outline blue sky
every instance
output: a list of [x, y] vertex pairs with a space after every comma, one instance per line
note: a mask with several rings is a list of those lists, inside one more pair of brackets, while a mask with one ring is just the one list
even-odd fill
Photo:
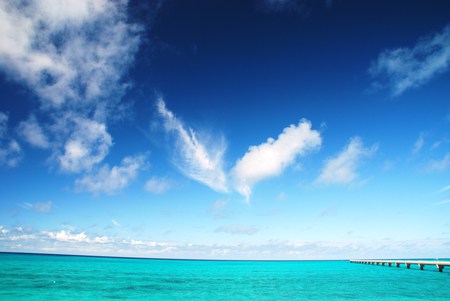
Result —
[[306, 0], [192, 1], [66, 1], [47, 0], [22, 2], [2, 1], [0, 10], [0, 251], [176, 258], [249, 259], [326, 259], [406, 257], [448, 257], [450, 246], [450, 90], [450, 5], [445, 1], [310, 1]]

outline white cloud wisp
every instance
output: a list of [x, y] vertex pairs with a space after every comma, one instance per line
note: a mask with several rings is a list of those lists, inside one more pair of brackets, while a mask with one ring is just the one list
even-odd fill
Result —
[[312, 129], [310, 121], [305, 120], [301, 120], [297, 126], [293, 124], [283, 130], [277, 139], [269, 138], [266, 142], [256, 146], [251, 146], [247, 152], [242, 158], [238, 160], [232, 172], [233, 177], [237, 191], [246, 197], [247, 202], [251, 194], [253, 185], [264, 179], [279, 175], [291, 164], [295, 162], [296, 158], [305, 154], [306, 152], [314, 150], [321, 146], [322, 140], [319, 132]]
[[161, 177], [163, 178], [157, 177], [150, 177], [152, 178], [148, 179], [145, 185], [145, 190], [151, 193], [156, 194], [163, 194], [171, 189], [173, 185], [173, 181], [167, 178]]
[[358, 177], [357, 168], [358, 168], [363, 158], [372, 156], [377, 151], [378, 147], [376, 144], [369, 148], [365, 147], [360, 137], [353, 137], [340, 153], [326, 161], [321, 173], [316, 180], [316, 183], [321, 184], [352, 184]]
[[397, 96], [409, 89], [421, 86], [438, 74], [448, 71], [450, 60], [450, 25], [448, 25], [442, 31], [431, 36], [420, 39], [413, 48], [400, 48], [384, 50], [379, 56], [377, 60], [372, 63], [369, 69], [370, 75], [375, 78], [374, 87], [390, 87], [393, 96]]
[[440, 160], [430, 160], [425, 167], [426, 171], [431, 172], [439, 171], [440, 172], [445, 171], [449, 166], [450, 168], [450, 153], [448, 153]]
[[111, 168], [107, 165], [102, 166], [98, 171], [88, 174], [81, 178], [76, 180], [75, 184], [78, 190], [91, 192], [95, 194], [104, 193], [111, 195], [122, 189], [126, 186], [137, 176], [138, 172], [146, 166], [146, 156], [142, 155], [138, 155], [133, 157], [125, 157], [119, 166], [115, 166]]
[[50, 144], [46, 135], [41, 127], [37, 121], [35, 116], [33, 114], [29, 119], [20, 123], [18, 129], [19, 134], [31, 145], [38, 148], [45, 149], [49, 148]]
[[321, 4], [329, 10], [333, 5], [333, 0], [325, 0], [321, 3], [323, 1], [311, 0], [259, 0], [260, 4], [265, 11], [268, 12], [279, 13], [286, 12], [290, 12], [306, 16], [310, 13], [314, 6], [318, 4]]
[[47, 201], [49, 202], [38, 202], [34, 204], [26, 202], [24, 205], [24, 206], [26, 209], [30, 209], [36, 212], [41, 213], [47, 213], [53, 210], [53, 205], [51, 201]]
[[101, 162], [106, 156], [112, 144], [112, 138], [108, 132], [107, 133], [106, 125], [93, 120], [81, 118], [76, 118], [74, 121], [73, 131], [70, 137], [64, 144], [64, 153], [59, 155], [57, 157], [61, 170], [67, 172], [75, 173], [83, 171], [90, 171], [93, 166]]
[[22, 151], [20, 146], [16, 140], [7, 138], [8, 132], [8, 124], [9, 116], [1, 111], [0, 114], [0, 167], [4, 165], [11, 167], [15, 167], [21, 159], [22, 155]]
[[171, 134], [175, 137], [176, 151], [174, 162], [177, 168], [188, 177], [206, 185], [216, 191], [224, 192], [228, 191], [226, 174], [223, 170], [223, 157], [226, 147], [223, 137], [214, 143], [209, 143], [205, 140], [199, 137], [198, 133], [191, 128], [186, 128], [184, 124], [169, 110], [168, 110], [164, 101], [160, 99], [157, 104], [157, 109], [159, 114], [163, 121], [164, 128], [166, 132]]

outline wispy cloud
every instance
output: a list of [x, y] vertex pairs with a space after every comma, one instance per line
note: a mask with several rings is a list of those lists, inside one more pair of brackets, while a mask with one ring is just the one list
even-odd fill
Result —
[[36, 117], [32, 114], [27, 121], [23, 121], [19, 124], [18, 131], [21, 136], [30, 144], [35, 147], [43, 149], [49, 148], [50, 144], [48, 138], [44, 132], [42, 128], [37, 121]]
[[287, 194], [283, 192], [280, 192], [277, 197], [277, 200], [281, 202], [283, 202], [287, 200], [288, 198]]
[[266, 10], [274, 12], [279, 12], [288, 11], [295, 12], [304, 13], [306, 9], [305, 1], [300, 0], [262, 0], [261, 2]]
[[163, 121], [165, 131], [169, 134], [174, 135], [176, 144], [174, 156], [174, 163], [178, 169], [190, 178], [206, 185], [214, 190], [224, 192], [228, 190], [226, 174], [223, 170], [223, 157], [226, 147], [223, 137], [213, 141], [209, 141], [200, 136], [194, 129], [186, 127], [171, 111], [167, 109], [165, 102], [160, 98], [157, 103], [157, 109], [159, 114]]
[[373, 62], [369, 69], [369, 73], [375, 78], [374, 87], [387, 87], [391, 89], [393, 96], [397, 96], [409, 89], [421, 86], [438, 74], [446, 72], [448, 70], [450, 59], [450, 26], [446, 26], [442, 31], [431, 36], [420, 38], [413, 48], [397, 48], [384, 50], [379, 56], [377, 60]]
[[316, 183], [321, 184], [349, 184], [354, 182], [358, 177], [357, 169], [359, 166], [363, 158], [372, 156], [377, 150], [378, 146], [375, 144], [369, 148], [365, 147], [360, 137], [353, 137], [340, 153], [326, 161], [320, 175], [316, 178]]
[[222, 210], [228, 205], [228, 201], [223, 200], [219, 200], [213, 203], [210, 209], [208, 210], [215, 212], [221, 210]]
[[425, 142], [424, 135], [425, 134], [421, 133], [418, 138], [414, 144], [413, 150], [413, 154], [415, 154], [419, 153], [423, 146]]
[[133, 157], [125, 157], [119, 166], [115, 166], [111, 168], [106, 164], [94, 172], [86, 174], [85, 176], [75, 181], [76, 188], [80, 191], [88, 191], [97, 194], [99, 193], [114, 194], [128, 185], [146, 165], [146, 155], [138, 155]]
[[444, 205], [446, 204], [450, 204], [450, 199], [445, 199], [447, 200], [440, 201], [435, 203], [436, 206]]
[[425, 170], [429, 172], [439, 171], [443, 171], [450, 167], [450, 153], [448, 153], [442, 159], [438, 160], [432, 160], [427, 163], [425, 167]]
[[53, 203], [50, 201], [46, 202], [38, 202], [33, 204], [28, 202], [24, 203], [24, 207], [27, 209], [29, 209], [42, 213], [46, 213], [50, 212], [53, 208]]
[[446, 192], [446, 191], [450, 190], [450, 185], [445, 187], [444, 187], [437, 192], [441, 193]]
[[224, 200], [219, 200], [215, 202], [214, 202], [212, 206], [210, 207], [209, 211], [213, 212], [217, 212], [222, 210], [228, 205], [228, 201]]
[[70, 137], [64, 144], [64, 153], [59, 155], [57, 157], [61, 170], [67, 172], [71, 172], [90, 171], [93, 166], [101, 162], [106, 156], [112, 144], [112, 138], [108, 132], [107, 133], [106, 125], [93, 120], [82, 118], [75, 118], [74, 120], [73, 131]]
[[277, 139], [269, 138], [266, 142], [256, 146], [251, 146], [245, 155], [237, 161], [232, 173], [237, 191], [246, 197], [247, 202], [251, 194], [253, 185], [264, 179], [279, 175], [300, 156], [304, 155], [308, 152], [319, 148], [322, 140], [319, 132], [312, 129], [311, 123], [306, 120], [302, 120], [296, 125], [291, 125], [283, 130]]
[[216, 230], [215, 228], [215, 232], [219, 233], [220, 232], [231, 234], [246, 235], [252, 235], [258, 232], [260, 230], [256, 228], [251, 226], [245, 226], [233, 224], [228, 224], [230, 225], [225, 225], [217, 228]]
[[167, 178], [163, 177], [150, 177], [152, 178], [148, 179], [144, 186], [145, 190], [151, 193], [158, 194], [162, 194], [168, 191], [172, 188], [174, 184], [173, 181]]
[[1, 111], [0, 114], [0, 167], [4, 165], [11, 167], [15, 167], [22, 158], [22, 150], [18, 142], [14, 139], [8, 139], [8, 124], [9, 116]]
[[288, 12], [295, 13], [306, 16], [309, 14], [315, 4], [319, 3], [323, 5], [328, 9], [332, 8], [333, 2], [332, 0], [317, 1], [311, 0], [260, 0], [260, 4], [261, 4], [264, 11], [277, 13]]
[[229, 206], [230, 202], [227, 200], [220, 199], [222, 200], [218, 200], [212, 204], [208, 210], [208, 213], [212, 215], [214, 218], [219, 219], [229, 219], [233, 217], [233, 212], [229, 210]]
[[440, 139], [434, 142], [431, 147], [432, 150], [435, 150], [441, 147], [445, 144], [448, 144], [450, 141], [450, 139], [446, 138], [441, 138], [443, 139]]

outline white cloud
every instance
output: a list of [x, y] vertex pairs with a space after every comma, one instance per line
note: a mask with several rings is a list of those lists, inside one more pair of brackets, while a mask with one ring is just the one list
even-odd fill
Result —
[[6, 234], [10, 231], [4, 227], [5, 226], [0, 225], [0, 234]]
[[14, 167], [18, 164], [22, 157], [22, 151], [20, 146], [17, 142], [17, 141], [13, 139], [14, 140], [8, 141], [6, 145], [0, 142], [0, 166], [5, 165], [9, 167]]
[[424, 135], [425, 134], [421, 133], [416, 141], [414, 145], [413, 152], [413, 154], [415, 154], [419, 153], [423, 146], [425, 141], [424, 139]]
[[9, 116], [1, 111], [0, 113], [0, 166], [5, 165], [9, 167], [15, 167], [22, 158], [22, 151], [20, 146], [15, 139], [8, 139], [8, 122]]
[[223, 156], [226, 149], [225, 143], [223, 139], [216, 141], [206, 141], [203, 137], [199, 137], [198, 133], [191, 128], [186, 128], [183, 124], [166, 106], [163, 100], [159, 99], [157, 106], [158, 111], [163, 120], [165, 131], [174, 135], [176, 143], [176, 157], [174, 160], [175, 165], [188, 177], [206, 185], [214, 190], [223, 192], [227, 191], [227, 181], [226, 176], [223, 170]]
[[290, 165], [295, 162], [295, 159], [309, 151], [319, 148], [322, 140], [319, 132], [311, 129], [311, 123], [306, 120], [301, 120], [298, 125], [291, 125], [283, 130], [277, 139], [269, 138], [266, 142], [256, 146], [251, 146], [247, 152], [242, 158], [238, 160], [232, 172], [237, 191], [246, 197], [248, 201], [252, 191], [252, 186], [261, 180], [279, 175]]
[[112, 139], [109, 133], [107, 132], [105, 124], [96, 122], [97, 121], [81, 118], [76, 118], [73, 132], [69, 139], [64, 143], [64, 153], [58, 156], [58, 160], [62, 171], [71, 172], [89, 171], [95, 165], [101, 162], [106, 156], [112, 143]]
[[87, 0], [72, 1], [42, 0], [37, 1], [0, 1], [0, 8], [0, 63], [9, 73], [28, 86], [41, 98], [44, 106], [60, 106], [69, 101], [75, 101], [71, 105], [85, 104], [95, 98], [112, 92], [110, 85], [117, 86], [121, 72], [130, 64], [139, 43], [136, 25], [126, 24], [126, 9], [127, 1]]
[[36, 211], [36, 212], [45, 213], [49, 212], [53, 209], [53, 205], [51, 201], [47, 201], [49, 202], [38, 202], [34, 204], [29, 203], [25, 203], [24, 206], [26, 209], [30, 209]]
[[83, 232], [75, 234], [69, 231], [62, 230], [58, 232], [52, 232], [48, 231], [43, 233], [49, 236], [49, 237], [59, 241], [81, 242], [85, 242], [89, 241], [87, 235]]
[[448, 153], [440, 160], [432, 160], [428, 162], [425, 168], [428, 172], [441, 171], [443, 171], [447, 169], [450, 165], [450, 153]]
[[108, 165], [104, 165], [94, 172], [88, 174], [81, 178], [76, 180], [75, 184], [78, 190], [83, 191], [88, 191], [97, 194], [99, 193], [114, 194], [125, 187], [137, 176], [138, 172], [146, 166], [146, 156], [142, 155], [138, 155], [133, 157], [125, 157], [119, 166], [115, 166], [110, 169]]
[[229, 219], [233, 218], [234, 214], [233, 212], [228, 206], [230, 202], [226, 200], [218, 200], [212, 204], [208, 209], [207, 212], [212, 215], [215, 219]]
[[355, 181], [358, 177], [357, 169], [359, 166], [363, 158], [372, 156], [377, 150], [377, 144], [369, 148], [365, 147], [362, 141], [359, 137], [353, 137], [340, 153], [326, 161], [321, 173], [316, 180], [316, 183], [323, 184], [349, 184]]
[[166, 192], [172, 188], [173, 184], [171, 180], [166, 178], [152, 177], [146, 182], [145, 186], [145, 190], [152, 193], [157, 194], [162, 194]]
[[35, 116], [33, 114], [29, 119], [20, 123], [18, 129], [19, 134], [29, 143], [33, 146], [40, 148], [45, 149], [49, 148], [50, 144], [46, 135], [41, 127], [38, 123]]
[[428, 37], [421, 38], [413, 48], [402, 48], [390, 49], [383, 51], [369, 69], [369, 73], [376, 79], [374, 86], [388, 87], [391, 89], [393, 96], [398, 96], [408, 89], [419, 87], [427, 82], [435, 76], [448, 70], [450, 59], [450, 26], [447, 26], [440, 32]]
[[0, 112], [0, 139], [4, 138], [6, 136], [8, 128], [8, 122], [9, 116], [6, 114], [2, 112]]
[[431, 147], [432, 151], [433, 150], [440, 148], [442, 145], [447, 144], [450, 142], [450, 139], [446, 138], [443, 138], [439, 140], [434, 142]]
[[250, 226], [244, 226], [232, 224], [228, 225], [226, 225], [219, 227], [214, 231], [218, 233], [221, 232], [231, 234], [253, 235], [259, 231], [257, 228]]
[[[28, 120], [21, 122], [18, 128], [19, 134], [32, 146], [51, 150], [53, 162], [57, 163], [62, 171], [74, 173], [88, 171], [103, 161], [112, 145], [112, 139], [107, 130], [108, 121], [119, 119], [128, 105], [120, 101], [129, 84], [123, 81], [123, 76], [132, 63], [140, 42], [141, 26], [131, 23], [127, 11], [128, 1], [98, 0], [45, 0], [15, 1], [9, 0], [0, 2], [0, 67], [6, 75], [27, 87], [38, 97], [40, 104]], [[11, 145], [9, 153], [0, 150], [0, 156], [4, 158], [18, 147], [17, 143]]]
[[43, 231], [42, 233], [53, 239], [57, 241], [73, 243], [82, 243], [99, 244], [103, 244], [111, 242], [113, 240], [106, 236], [98, 236], [90, 237], [84, 232], [77, 233], [73, 233], [70, 231], [60, 230], [62, 231]]
[[214, 202], [212, 206], [210, 207], [209, 211], [211, 212], [215, 212], [223, 210], [228, 204], [228, 201], [224, 200], [219, 200], [215, 202]]

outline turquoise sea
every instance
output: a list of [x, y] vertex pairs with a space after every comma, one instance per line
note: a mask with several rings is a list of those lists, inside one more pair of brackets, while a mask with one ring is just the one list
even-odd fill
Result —
[[393, 267], [352, 264], [347, 261], [202, 261], [111, 258], [0, 253], [0, 300], [192, 300], [379, 300], [450, 300], [450, 268], [441, 273], [431, 266], [422, 271], [414, 267], [410, 269]]

